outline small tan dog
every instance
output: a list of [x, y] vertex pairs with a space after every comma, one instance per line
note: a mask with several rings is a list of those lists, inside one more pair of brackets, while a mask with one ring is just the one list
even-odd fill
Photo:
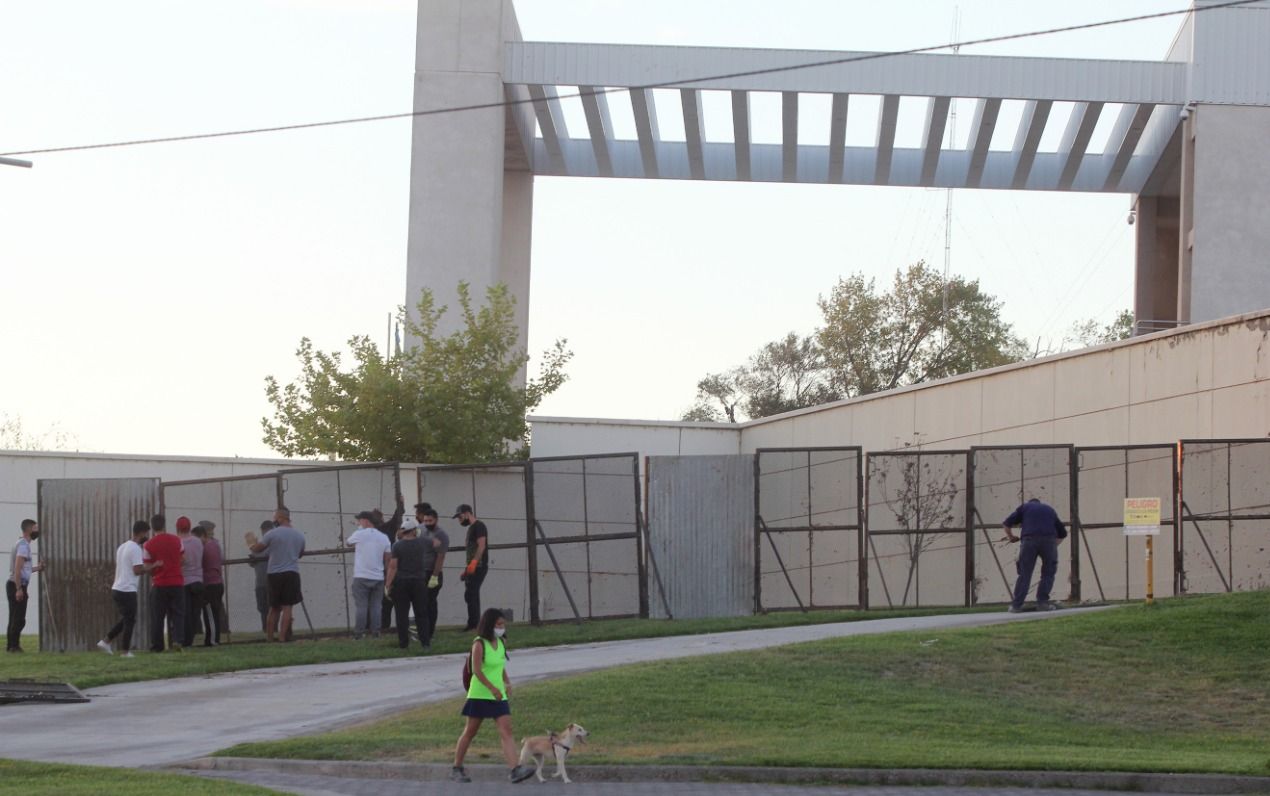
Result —
[[526, 765], [532, 757], [536, 765], [536, 775], [539, 782], [545, 782], [542, 772], [544, 760], [548, 754], [554, 754], [558, 770], [551, 776], [561, 778], [564, 783], [571, 783], [565, 768], [565, 761], [575, 744], [585, 743], [588, 736], [588, 731], [579, 724], [571, 723], [562, 733], [551, 732], [547, 735], [528, 737], [524, 739], [520, 754], [519, 765]]

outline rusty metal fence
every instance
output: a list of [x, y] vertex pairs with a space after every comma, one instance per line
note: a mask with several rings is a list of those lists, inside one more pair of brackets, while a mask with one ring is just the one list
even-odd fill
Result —
[[863, 474], [863, 450], [859, 446], [803, 448], [766, 448], [755, 451], [755, 604], [758, 611], [798, 608], [855, 607], [865, 604], [865, 560], [861, 553]]

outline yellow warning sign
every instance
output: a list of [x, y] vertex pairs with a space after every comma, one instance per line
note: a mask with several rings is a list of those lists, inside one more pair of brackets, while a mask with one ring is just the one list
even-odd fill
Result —
[[1124, 498], [1124, 535], [1159, 535], [1161, 514], [1161, 499], [1157, 497]]

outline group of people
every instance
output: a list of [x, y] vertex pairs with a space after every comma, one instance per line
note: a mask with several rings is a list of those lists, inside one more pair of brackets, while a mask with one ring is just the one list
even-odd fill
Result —
[[108, 654], [114, 654], [116, 639], [123, 656], [132, 658], [133, 634], [137, 619], [140, 576], [148, 572], [151, 577], [151, 610], [153, 621], [151, 629], [150, 651], [161, 652], [170, 647], [174, 651], [193, 646], [197, 635], [202, 634], [204, 647], [219, 646], [226, 623], [224, 593], [223, 552], [215, 535], [216, 523], [206, 520], [194, 524], [184, 515], [175, 520], [176, 535], [167, 532], [165, 515], [155, 513], [149, 521], [137, 520], [132, 527], [131, 538], [120, 545], [115, 552], [115, 578], [111, 588], [111, 595], [120, 619], [95, 646]]
[[[377, 637], [391, 626], [395, 614], [399, 648], [409, 648], [409, 616], [413, 610], [417, 635], [423, 650], [430, 649], [437, 623], [439, 594], [444, 584], [444, 563], [451, 544], [449, 533], [440, 527], [438, 512], [427, 502], [416, 503], [414, 518], [402, 520], [402, 508], [387, 522], [379, 510], [359, 512], [355, 519], [357, 528], [343, 541], [354, 549], [354, 576], [351, 587], [355, 609], [354, 638]], [[470, 504], [460, 504], [453, 516], [467, 529], [465, 544], [466, 561], [461, 577], [465, 584], [464, 594], [467, 607], [467, 630], [475, 630], [481, 618], [480, 591], [489, 567], [488, 529], [476, 516]]]
[[[134, 631], [137, 623], [141, 575], [151, 575], [151, 652], [178, 651], [192, 646], [201, 630], [204, 646], [218, 646], [227, 627], [223, 552], [215, 536], [216, 524], [206, 520], [195, 523], [183, 515], [175, 521], [176, 534], [168, 533], [164, 514], [135, 522], [129, 539], [117, 547], [111, 595], [119, 620], [95, 646], [107, 653], [132, 657]], [[357, 513], [355, 530], [344, 542], [354, 550], [354, 570], [351, 588], [356, 611], [355, 638], [376, 637], [390, 627], [395, 613], [399, 647], [409, 648], [409, 616], [413, 610], [417, 635], [424, 650], [430, 649], [438, 617], [438, 596], [444, 581], [443, 566], [450, 547], [450, 535], [438, 525], [438, 512], [428, 503], [415, 504], [415, 518], [402, 521], [403, 508], [387, 520], [379, 509]], [[305, 535], [291, 525], [290, 510], [280, 507], [257, 533], [248, 531], [244, 536], [255, 578], [256, 603], [267, 642], [293, 638], [293, 607], [303, 601], [299, 563], [306, 546]], [[461, 504], [453, 516], [467, 529], [465, 545], [466, 562], [462, 575], [468, 620], [464, 630], [476, 630], [481, 617], [480, 591], [489, 567], [488, 532], [469, 504]], [[44, 567], [34, 563], [29, 544], [40, 536], [38, 523], [26, 519], [22, 524], [22, 536], [11, 555], [11, 574], [6, 589], [10, 606], [6, 650], [20, 653], [20, 635], [24, 626], [30, 576]]]

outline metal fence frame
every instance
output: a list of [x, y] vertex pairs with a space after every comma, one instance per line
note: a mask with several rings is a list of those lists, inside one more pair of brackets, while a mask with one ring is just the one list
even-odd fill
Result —
[[[865, 529], [866, 497], [864, 479], [864, 452], [862, 446], [822, 446], [818, 447], [777, 447], [756, 449], [754, 454], [755, 550], [755, 613], [765, 613], [762, 603], [762, 538], [766, 536], [778, 564], [801, 611], [807, 610], [791, 578], [773, 538], [772, 533], [809, 533], [809, 560], [814, 546], [814, 533], [828, 531], [856, 531], [858, 595], [858, 607], [867, 607], [868, 560], [865, 551]], [[765, 521], [762, 497], [763, 455], [807, 453], [807, 521], [805, 525], [769, 527]], [[855, 457], [855, 477], [857, 502], [854, 522], [843, 524], [818, 524], [815, 520], [817, 512], [813, 500], [811, 469], [825, 463], [812, 463], [813, 453], [849, 453]], [[808, 601], [814, 607], [849, 607], [845, 606], [819, 606], [814, 604], [814, 593], [808, 595]]]
[[[1170, 456], [1171, 492], [1168, 498], [1173, 515], [1170, 519], [1161, 518], [1161, 526], [1169, 526], [1174, 549], [1172, 577], [1175, 593], [1180, 594], [1181, 548], [1179, 449], [1177, 444], [1160, 443], [1146, 444], [1083, 446], [1075, 447], [1077, 488], [1075, 495], [1076, 508], [1071, 517], [1071, 525], [1078, 536], [1073, 538], [1073, 548], [1077, 538], [1084, 544], [1090, 571], [1099, 590], [1100, 598], [1105, 598], [1097, 568], [1097, 560], [1089, 546], [1085, 530], [1099, 530], [1123, 527], [1123, 518], [1112, 522], [1087, 522], [1081, 509], [1079, 476], [1088, 470], [1081, 466], [1081, 455], [1087, 452], [1109, 452], [1122, 451], [1125, 455], [1125, 493], [1129, 490], [1128, 482], [1130, 465], [1129, 456], [1132, 451], [1153, 450], [1168, 451]], [[1126, 568], [1129, 561], [1128, 536], [1126, 540]]]
[[[969, 606], [971, 598], [971, 574], [973, 570], [973, 535], [972, 530], [973, 502], [971, 450], [967, 449], [935, 449], [931, 450], [905, 449], [906, 450], [869, 452], [866, 458], [864, 482], [865, 490], [864, 504], [863, 535], [868, 544], [868, 551], [863, 551], [866, 562], [870, 553], [877, 562], [878, 556], [872, 537], [895, 535], [907, 536], [931, 533], [948, 534], [962, 533], [966, 552], [967, 564], [965, 588], [965, 602]], [[964, 480], [961, 489], [966, 495], [964, 523], [961, 527], [947, 528], [921, 528], [920, 516], [916, 517], [918, 527], [910, 529], [877, 529], [871, 526], [873, 499], [872, 468], [874, 460], [917, 457], [919, 469], [922, 457], [955, 457], [964, 459]], [[861, 607], [870, 608], [867, 591]], [[888, 604], [892, 604], [886, 584], [882, 579], [883, 590], [888, 594]], [[916, 560], [910, 567], [911, 572], [916, 566]], [[882, 566], [879, 562], [879, 575]], [[866, 590], [868, 585], [866, 571]]]
[[[546, 552], [566, 594], [577, 622], [583, 618], [552, 549], [552, 544], [571, 544], [630, 539], [635, 542], [635, 556], [638, 597], [637, 613], [620, 615], [647, 618], [649, 614], [647, 579], [648, 554], [640, 484], [639, 455], [634, 452], [604, 454], [585, 454], [573, 456], [535, 457], [526, 460], [476, 464], [444, 465], [419, 465], [417, 472], [419, 495], [425, 494], [424, 481], [428, 472], [472, 472], [474, 491], [476, 472], [493, 470], [520, 470], [522, 474], [525, 523], [525, 541], [489, 545], [489, 549], [525, 550], [529, 598], [530, 622], [541, 625], [539, 569], [539, 548]], [[553, 462], [583, 461], [583, 493], [585, 497], [585, 461], [623, 459], [631, 461], [631, 470], [634, 529], [629, 532], [577, 535], [565, 537], [547, 537], [535, 510], [535, 466]], [[451, 544], [451, 551], [462, 551], [464, 546]], [[479, 516], [479, 508], [474, 499], [473, 506]], [[592, 576], [588, 565], [587, 580]]]
[[[1230, 592], [1234, 589], [1233, 535], [1237, 523], [1247, 521], [1270, 521], [1270, 512], [1236, 514], [1232, 502], [1231, 450], [1236, 446], [1251, 445], [1270, 445], [1270, 438], [1232, 438], [1228, 439], [1184, 439], [1178, 442], [1179, 479], [1180, 483], [1176, 516], [1178, 520], [1177, 531], [1175, 577], [1179, 593], [1187, 591], [1187, 578], [1184, 559], [1185, 547], [1185, 526], [1188, 521], [1193, 525], [1210, 558], [1226, 592]], [[1186, 449], [1188, 445], [1220, 445], [1225, 447], [1227, 460], [1226, 479], [1227, 509], [1224, 513], [1210, 512], [1202, 514], [1193, 514], [1186, 500]], [[1224, 573], [1199, 523], [1204, 521], [1226, 521], [1229, 538], [1227, 569]], [[1265, 509], [1270, 507], [1262, 505], [1249, 507]]]

